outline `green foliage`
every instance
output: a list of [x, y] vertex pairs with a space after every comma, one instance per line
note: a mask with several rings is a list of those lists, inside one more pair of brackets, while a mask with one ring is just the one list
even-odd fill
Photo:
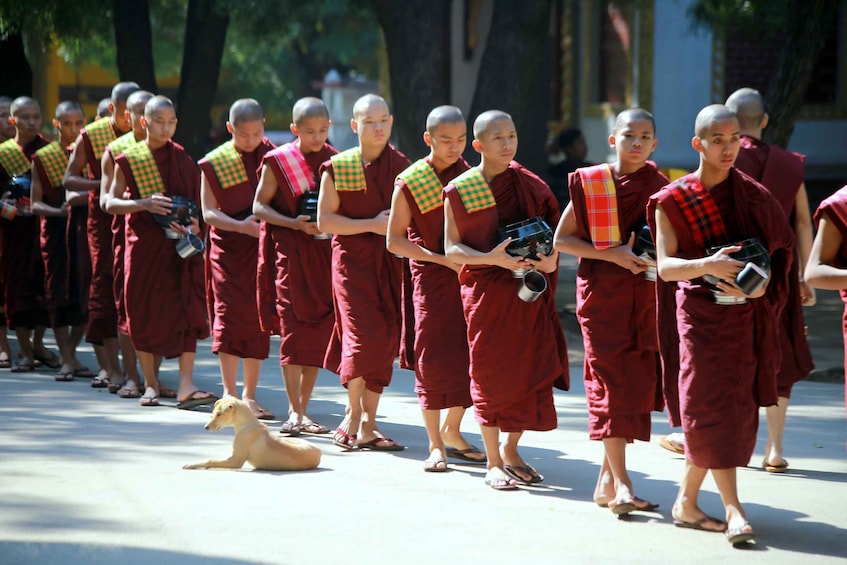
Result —
[[697, 0], [689, 7], [688, 12], [695, 26], [710, 28], [716, 31], [728, 31], [742, 29], [748, 33], [762, 35], [769, 38], [783, 32], [788, 23], [789, 5], [792, 0]]

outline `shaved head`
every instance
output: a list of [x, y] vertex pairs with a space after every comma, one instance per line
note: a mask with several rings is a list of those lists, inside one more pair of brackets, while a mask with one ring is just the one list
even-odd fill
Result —
[[625, 128], [627, 124], [638, 121], [646, 121], [650, 122], [653, 128], [654, 136], [656, 131], [655, 121], [651, 113], [641, 108], [632, 108], [620, 112], [616, 118], [613, 130], [616, 133]]
[[503, 121], [513, 121], [511, 115], [499, 110], [489, 110], [479, 115], [474, 122], [473, 127], [474, 139], [480, 139], [481, 135], [484, 134], [493, 123]]
[[756, 129], [760, 127], [765, 114], [764, 100], [761, 94], [757, 90], [750, 88], [741, 88], [730, 95], [726, 102], [726, 106], [736, 114], [740, 124], [743, 129]]
[[128, 110], [136, 114], [143, 114], [147, 104], [154, 96], [150, 91], [140, 90], [131, 94], [126, 101], [126, 105]]
[[134, 92], [141, 90], [140, 86], [134, 82], [120, 82], [113, 87], [111, 94], [111, 103], [114, 105], [121, 103], [125, 104], [129, 96]]
[[111, 100], [110, 98], [104, 98], [99, 101], [96, 111], [96, 114], [98, 118], [107, 117], [111, 115], [111, 111], [109, 107]]
[[13, 100], [10, 105], [10, 113], [13, 118], [21, 109], [26, 107], [35, 106], [40, 110], [40, 106], [39, 102], [35, 99], [31, 97], [26, 96], [22, 96]]
[[173, 103], [169, 98], [159, 95], [158, 96], [154, 96], [148, 100], [144, 111], [144, 115], [147, 120], [151, 120], [156, 113], [168, 109], [176, 111]]
[[713, 104], [702, 109], [698, 114], [695, 121], [695, 136], [702, 139], [707, 136], [712, 126], [716, 123], [731, 120], [738, 121], [737, 115], [726, 106], [719, 104]]
[[353, 109], [353, 118], [358, 119], [363, 114], [367, 112], [373, 106], [381, 105], [388, 109], [388, 105], [384, 98], [375, 94], [366, 94], [358, 99], [355, 103]]
[[312, 97], [305, 97], [296, 101], [293, 107], [292, 114], [292, 120], [294, 124], [299, 125], [302, 121], [314, 118], [324, 118], [329, 120], [329, 112], [324, 102], [320, 98]]
[[234, 126], [243, 122], [264, 121], [264, 112], [259, 102], [251, 98], [243, 98], [235, 101], [230, 108], [229, 113], [229, 122]]
[[67, 114], [77, 112], [84, 116], [84, 112], [83, 109], [79, 103], [75, 101], [63, 101], [58, 104], [55, 110], [55, 118], [58, 120], [63, 116]]
[[437, 127], [443, 124], [465, 124], [465, 119], [461, 111], [458, 107], [449, 105], [443, 105], [433, 109], [427, 116], [426, 125], [426, 131], [432, 135]]

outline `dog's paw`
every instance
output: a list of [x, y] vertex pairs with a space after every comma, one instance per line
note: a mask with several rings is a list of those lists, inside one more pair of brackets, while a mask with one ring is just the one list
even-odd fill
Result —
[[206, 463], [196, 463], [194, 464], [188, 464], [183, 466], [183, 469], [192, 470], [203, 469], [207, 469], [208, 467]]

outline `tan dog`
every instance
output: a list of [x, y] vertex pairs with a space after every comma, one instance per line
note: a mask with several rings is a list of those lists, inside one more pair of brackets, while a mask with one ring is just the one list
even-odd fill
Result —
[[235, 430], [232, 455], [226, 460], [213, 460], [184, 466], [185, 469], [229, 468], [234, 469], [241, 468], [246, 460], [257, 470], [268, 470], [281, 471], [314, 469], [320, 464], [321, 450], [302, 439], [290, 438], [281, 438], [271, 435], [267, 427], [253, 415], [247, 404], [235, 398], [227, 397], [216, 401], [210, 421], [204, 427], [210, 431], [217, 431], [225, 427], [232, 426]]

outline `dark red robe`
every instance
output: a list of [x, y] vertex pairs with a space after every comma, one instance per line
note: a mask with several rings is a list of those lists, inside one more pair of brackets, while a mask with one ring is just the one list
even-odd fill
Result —
[[[45, 277], [44, 281], [45, 293], [45, 300], [52, 328], [81, 325], [86, 322], [81, 309], [78, 293], [71, 291], [71, 257], [68, 253], [67, 230], [67, 217], [54, 217], [42, 216], [40, 220], [40, 245]], [[53, 186], [39, 155], [33, 155], [33, 171], [38, 175], [42, 190], [42, 199], [45, 204], [59, 209], [65, 201], [65, 190], [62, 185]], [[76, 290], [76, 284], [72, 288]]]
[[[117, 337], [118, 316], [113, 289], [114, 255], [112, 249], [112, 216], [100, 208], [99, 188], [89, 194], [87, 226], [88, 244], [91, 261], [91, 275], [88, 299], [88, 321], [86, 329], [86, 341], [93, 344], [102, 344], [104, 339]], [[89, 175], [90, 179], [99, 181], [102, 176], [101, 163], [102, 154], [95, 154], [90, 140], [84, 128], [81, 133], [86, 152]], [[111, 124], [117, 138], [121, 135]]]
[[[209, 246], [206, 252], [206, 278], [207, 306], [213, 339], [212, 352], [216, 354], [222, 352], [242, 358], [265, 359], [269, 353], [270, 333], [260, 329], [256, 295], [256, 280], [259, 240], [251, 236], [231, 231], [220, 230], [211, 225], [208, 236]], [[210, 185], [220, 211], [237, 220], [242, 220], [252, 215], [252, 206], [258, 181], [257, 171], [266, 153], [275, 147], [266, 139], [251, 153], [239, 153], [248, 178], [247, 182], [223, 189], [211, 163], [205, 158], [200, 160], [198, 164]]]
[[[524, 302], [517, 295], [521, 281], [501, 267], [464, 265], [460, 275], [461, 293], [469, 346], [471, 393], [476, 419], [481, 425], [497, 427], [504, 432], [554, 429], [558, 422], [553, 400], [553, 383], [566, 390], [569, 386], [567, 347], [554, 301], [558, 272], [547, 273], [548, 289], [534, 302]], [[488, 252], [499, 243], [497, 229], [508, 224], [540, 216], [552, 227], [558, 224], [560, 213], [555, 196], [543, 180], [513, 161], [507, 170], [490, 181], [490, 187], [497, 206], [471, 213], [467, 212], [455, 187], [450, 183], [443, 192], [449, 200], [461, 242], [476, 250]]]
[[[268, 327], [275, 327], [280, 335], [280, 366], [295, 365], [323, 367], [334, 324], [334, 313], [332, 299], [332, 255], [330, 239], [319, 240], [301, 231], [264, 223], [266, 233], [264, 241], [266, 262], [259, 272], [260, 290], [265, 304], [275, 304], [275, 308], [266, 314], [264, 324]], [[294, 196], [278, 161], [269, 153], [262, 163], [271, 170], [279, 187], [269, 204], [275, 211], [292, 218], [297, 217], [302, 195]], [[303, 155], [316, 181], [316, 190], [320, 180], [318, 173], [321, 164], [338, 151], [326, 143], [320, 151]]]
[[[814, 220], [817, 225], [825, 213], [828, 220], [840, 232], [842, 240], [841, 246], [833, 266], [842, 269], [847, 269], [847, 185], [823, 201], [819, 206], [814, 215]], [[845, 306], [842, 321], [842, 328], [845, 347], [845, 367], [847, 367], [847, 289], [840, 289], [839, 294]], [[845, 403], [847, 403], [847, 390], [845, 390]]]
[[[181, 259], [175, 248], [176, 241], [168, 238], [149, 212], [141, 211], [126, 215], [125, 283], [124, 287], [129, 333], [136, 350], [171, 358], [196, 350], [196, 341], [209, 336], [205, 307], [204, 260], [201, 254], [188, 259]], [[182, 147], [169, 141], [165, 146], [152, 151], [168, 194], [188, 197], [200, 204], [200, 180], [198, 168]], [[130, 199], [139, 199], [139, 193], [125, 154], [115, 159], [127, 181]]]
[[[390, 384], [394, 362], [399, 350], [402, 261], [386, 249], [385, 236], [372, 233], [354, 235], [335, 235], [332, 239], [332, 286], [335, 311], [333, 333], [324, 366], [338, 373], [343, 385], [353, 378], [364, 377], [368, 390], [379, 393]], [[360, 191], [338, 191], [340, 203], [338, 213], [353, 219], [371, 218], [390, 207], [394, 178], [410, 164], [409, 159], [388, 144], [378, 158], [363, 167], [368, 189]], [[325, 170], [333, 176], [332, 163], [328, 161], [321, 166], [321, 176]]]
[[[112, 215], [111, 223], [112, 245], [113, 258], [112, 263], [112, 289], [117, 317], [117, 327], [119, 332], [124, 335], [129, 334], [124, 295], [124, 264], [125, 242], [125, 227], [126, 219], [124, 214]], [[107, 146], [103, 153], [108, 155], [114, 166], [114, 158], [112, 154], [111, 147]]]
[[[686, 456], [697, 467], [715, 469], [746, 466], [755, 446], [758, 423], [758, 407], [777, 404], [776, 376], [779, 365], [779, 336], [778, 321], [788, 296], [788, 279], [794, 240], [786, 219], [777, 201], [759, 184], [733, 168], [728, 179], [710, 190], [719, 208], [727, 233], [726, 241], [708, 241], [706, 247], [724, 245], [755, 236], [770, 252], [772, 267], [766, 295], [743, 304], [721, 305], [715, 303], [712, 292], [702, 278], [676, 282], [676, 311], [659, 320], [659, 333], [677, 332], [679, 341], [679, 377], [664, 373], [665, 394], [672, 425], [682, 425], [686, 438]], [[677, 234], [680, 257], [688, 259], [703, 257], [707, 251], [696, 244], [690, 229], [674, 199], [671, 185], [650, 198], [648, 206], [648, 219], [655, 234], [655, 208], [659, 203]], [[659, 301], [666, 298], [659, 292]], [[667, 343], [660, 339], [660, 348]]]
[[[12, 220], [0, 219], [0, 229], [2, 229], [2, 267], [7, 325], [12, 329], [18, 327], [31, 328], [48, 325], [49, 319], [44, 297], [44, 266], [42, 261], [39, 240], [39, 220], [37, 216], [19, 214]], [[39, 134], [32, 141], [22, 148], [25, 155], [31, 159], [34, 152], [50, 143]], [[5, 187], [11, 177], [0, 164], [0, 187]]]
[[[404, 285], [404, 303], [411, 301], [413, 313], [413, 367], [416, 379], [415, 388], [421, 410], [438, 410], [456, 406], [471, 407], [467, 329], [464, 319], [458, 274], [451, 269], [432, 262], [409, 260], [411, 275], [411, 287]], [[405, 181], [398, 179], [395, 184], [402, 191], [412, 213], [412, 220], [408, 229], [408, 237], [411, 242], [439, 254], [444, 254], [444, 208], [440, 206], [425, 213], [421, 212]], [[436, 174], [443, 186], [468, 169], [469, 165], [461, 157], [456, 163]], [[428, 156], [425, 160], [432, 166]]]
[[[765, 143], [749, 136], [742, 136], [740, 141], [741, 149], [735, 163], [736, 168], [761, 183], [779, 201], [793, 229], [795, 219], [795, 206], [797, 194], [803, 182], [805, 157]], [[779, 396], [789, 398], [794, 383], [803, 379], [815, 368], [807, 340], [799, 285], [800, 269], [805, 268], [796, 260], [792, 264], [790, 277], [789, 296], [784, 315], [780, 319], [780, 337], [781, 363], [777, 379]]]
[[[661, 390], [661, 375], [656, 323], [655, 283], [607, 261], [581, 257], [577, 271], [576, 292], [577, 315], [582, 331], [585, 352], [584, 367], [584, 383], [589, 413], [589, 437], [595, 441], [611, 436], [649, 441], [651, 424], [650, 411], [663, 409]], [[668, 179], [650, 162], [637, 171], [615, 179], [621, 238], [626, 242], [633, 231], [637, 233], [646, 220], [646, 205], [649, 197], [668, 183]], [[570, 173], [569, 189], [577, 227], [576, 237], [591, 242], [585, 195], [579, 173]]]

